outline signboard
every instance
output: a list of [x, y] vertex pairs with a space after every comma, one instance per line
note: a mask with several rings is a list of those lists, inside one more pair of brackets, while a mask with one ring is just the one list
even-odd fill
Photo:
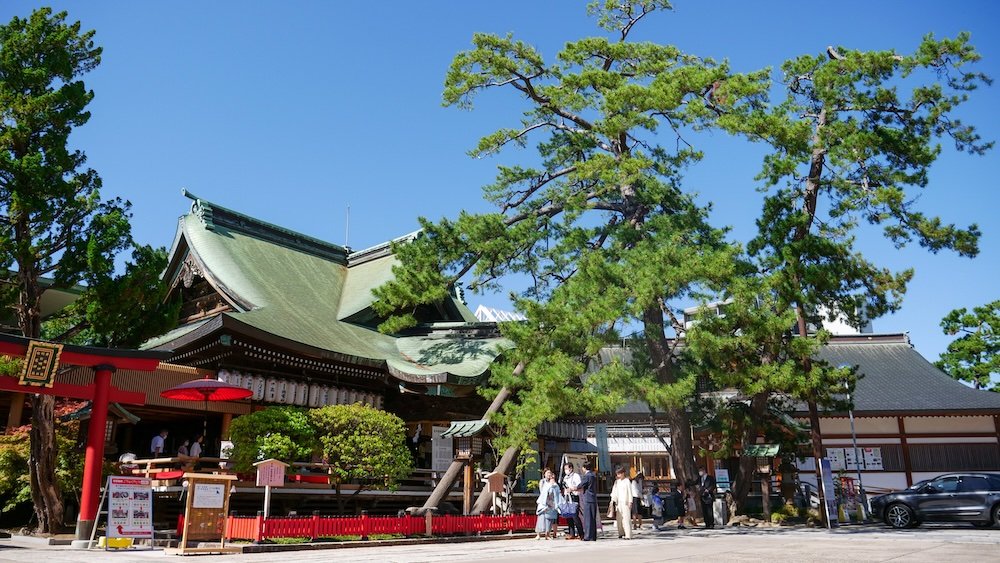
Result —
[[[884, 470], [883, 466], [881, 452], [881, 448], [876, 447], [858, 448], [857, 451], [852, 447], [844, 447], [842, 448], [827, 448], [827, 457], [830, 459], [832, 471], [839, 471], [846, 470], [851, 471], [859, 469], [858, 463], [860, 460], [860, 469], [865, 470]], [[861, 456], [861, 460], [856, 459], [859, 452]]]
[[226, 484], [199, 483], [194, 487], [192, 503], [192, 508], [220, 509], [224, 507]]
[[[230, 488], [237, 477], [232, 475], [186, 473], [182, 476], [188, 481], [188, 489], [181, 540], [178, 554], [183, 555], [189, 553], [207, 553], [216, 552], [220, 553], [241, 552], [240, 548], [226, 547], [225, 530]], [[189, 547], [191, 542], [218, 542], [220, 546]]]
[[432, 470], [437, 471], [447, 471], [449, 468], [454, 458], [453, 447], [453, 439], [442, 437], [442, 435], [449, 427], [433, 426], [432, 431]]
[[115, 476], [109, 476], [107, 487], [108, 509], [108, 521], [106, 537], [111, 538], [153, 538], [152, 511], [152, 493], [151, 480], [146, 478]]
[[63, 348], [62, 344], [35, 341], [31, 341], [28, 346], [22, 366], [22, 370], [19, 379], [19, 385], [44, 387], [49, 388], [53, 386], [55, 374], [59, 366], [59, 359]]
[[830, 459], [824, 457], [821, 461], [821, 468], [822, 480], [821, 485], [825, 502], [824, 506], [826, 519], [829, 528], [833, 528], [837, 520], [837, 503], [833, 478], [833, 471], [831, 465]]
[[286, 463], [273, 459], [268, 459], [254, 464], [257, 470], [256, 479], [256, 486], [261, 487], [282, 487], [284, 484]]
[[730, 491], [731, 487], [730, 477], [728, 469], [717, 468], [715, 471], [716, 484], [718, 492], [726, 492]]
[[862, 448], [862, 455], [865, 468], [869, 470], [884, 470], [881, 452], [881, 448], [877, 447], [870, 447], [868, 448]]

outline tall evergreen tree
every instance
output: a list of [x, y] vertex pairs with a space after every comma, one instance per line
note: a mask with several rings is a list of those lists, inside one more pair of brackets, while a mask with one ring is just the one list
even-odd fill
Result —
[[973, 384], [978, 389], [988, 389], [1000, 393], [1000, 384], [992, 380], [993, 376], [1000, 376], [1000, 299], [975, 308], [970, 312], [965, 308], [953, 310], [941, 321], [941, 327], [947, 335], [961, 335], [948, 345], [947, 349], [935, 364], [955, 379]]
[[[0, 260], [3, 281], [0, 299], [15, 310], [23, 336], [37, 339], [41, 333], [40, 301], [45, 290], [71, 287], [79, 282], [96, 286], [113, 275], [115, 255], [131, 245], [128, 202], [100, 199], [100, 178], [95, 171], [86, 167], [85, 153], [69, 148], [68, 139], [73, 129], [87, 123], [91, 114], [85, 109], [94, 96], [79, 78], [100, 64], [101, 49], [93, 44], [94, 31], [81, 32], [79, 23], [66, 23], [66, 13], [53, 14], [50, 8], [40, 8], [26, 18], [15, 17], [0, 29], [0, 166]], [[56, 451], [52, 395], [34, 395], [31, 400], [31, 454], [29, 464], [32, 497], [39, 528], [43, 532], [56, 531], [63, 523], [63, 504], [55, 477]], [[38, 281], [43, 276], [52, 278], [52, 285], [44, 288]]]
[[[538, 424], [564, 415], [608, 412], [627, 397], [644, 399], [665, 415], [670, 425], [673, 466], [683, 480], [697, 476], [687, 407], [695, 381], [677, 370], [669, 330], [675, 323], [670, 302], [684, 296], [728, 261], [732, 253], [680, 186], [681, 169], [701, 156], [681, 138], [681, 130], [709, 125], [723, 106], [736, 112], [741, 91], [761, 77], [733, 75], [726, 64], [686, 54], [675, 47], [629, 40], [633, 27], [651, 13], [671, 8], [664, 0], [620, 2], [609, 0], [591, 4], [589, 10], [609, 35], [569, 42], [551, 62], [531, 46], [507, 36], [475, 33], [471, 50], [457, 54], [446, 76], [444, 105], [471, 108], [474, 97], [489, 91], [508, 91], [529, 104], [518, 127], [501, 129], [481, 139], [471, 156], [486, 157], [537, 138], [538, 165], [499, 166], [496, 182], [484, 188], [485, 197], [498, 208], [494, 213], [463, 214], [434, 223], [422, 219], [423, 237], [397, 249], [402, 265], [396, 269], [396, 280], [377, 290], [379, 313], [393, 316], [381, 329], [392, 332], [414, 324], [416, 306], [442, 299], [452, 285], [469, 276], [471, 290], [497, 289], [501, 277], [515, 273], [530, 278], [529, 288], [514, 297], [515, 306], [526, 313], [529, 322], [502, 327], [516, 345], [507, 360], [525, 365], [519, 376], [507, 375], [512, 370], [494, 370], [492, 384], [517, 389], [517, 400], [506, 404], [499, 417], [510, 445], [528, 445]], [[579, 378], [603, 345], [618, 340], [622, 328], [640, 326], [652, 366], [642, 378], [619, 363], [604, 365], [584, 385]], [[667, 148], [658, 142], [664, 134], [672, 139]]]
[[894, 272], [873, 264], [857, 251], [854, 238], [862, 222], [882, 228], [886, 237], [898, 248], [914, 241], [933, 252], [948, 248], [968, 257], [977, 255], [979, 231], [975, 224], [963, 229], [917, 210], [915, 191], [928, 186], [928, 171], [942, 151], [941, 142], [948, 139], [957, 150], [981, 155], [993, 145], [980, 139], [973, 126], [962, 123], [955, 114], [970, 92], [991, 80], [967, 67], [981, 58], [964, 33], [953, 39], [936, 40], [928, 34], [913, 54], [901, 55], [893, 51], [865, 52], [830, 47], [823, 55], [798, 57], [781, 66], [786, 99], [764, 111], [723, 116], [719, 121], [729, 129], [772, 146], [758, 178], [770, 188], [758, 223], [759, 233], [747, 246], [759, 272], [769, 277], [775, 312], [795, 311], [795, 333], [800, 340], [818, 340], [811, 345], [796, 344], [799, 382], [789, 392], [809, 404], [813, 453], [818, 462], [822, 456], [817, 405], [834, 400], [851, 376], [844, 369], [814, 360], [811, 352], [825, 335], [809, 327], [819, 327], [823, 318], [843, 315], [855, 325], [898, 309], [913, 270]]

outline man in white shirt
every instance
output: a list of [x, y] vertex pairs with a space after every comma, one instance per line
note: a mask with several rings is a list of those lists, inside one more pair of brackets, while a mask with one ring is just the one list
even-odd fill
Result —
[[165, 452], [165, 440], [168, 435], [168, 431], [166, 429], [162, 429], [159, 434], [153, 437], [150, 448], [150, 452], [154, 458], [159, 457]]

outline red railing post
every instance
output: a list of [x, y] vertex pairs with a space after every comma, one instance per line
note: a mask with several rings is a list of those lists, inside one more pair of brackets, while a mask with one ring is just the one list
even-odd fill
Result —
[[361, 540], [367, 540], [369, 535], [369, 523], [367, 510], [362, 510], [361, 517]]
[[257, 543], [262, 542], [265, 538], [266, 531], [265, 527], [266, 525], [266, 521], [264, 517], [263, 511], [257, 511], [257, 529], [256, 538], [253, 540]]
[[311, 541], [316, 541], [319, 536], [319, 532], [320, 520], [319, 511], [316, 509], [313, 513], [312, 518]]

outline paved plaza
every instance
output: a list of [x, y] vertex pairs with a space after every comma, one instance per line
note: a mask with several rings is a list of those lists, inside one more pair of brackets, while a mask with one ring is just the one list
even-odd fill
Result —
[[[463, 543], [425, 544], [235, 555], [192, 555], [199, 561], [243, 562], [338, 561], [376, 562], [425, 562], [500, 561], [508, 563], [555, 561], [618, 563], [668, 561], [769, 561], [842, 561], [847, 562], [904, 561], [908, 563], [931, 562], [1000, 562], [1000, 528], [983, 530], [956, 525], [923, 527], [915, 530], [895, 531], [880, 526], [852, 527], [831, 532], [803, 528], [699, 530], [655, 532], [645, 531], [631, 541], [619, 540], [606, 534], [597, 543], [558, 540], [506, 539]], [[115, 562], [162, 560], [178, 560], [176, 556], [164, 551], [113, 553], [78, 551], [59, 546], [43, 546], [15, 539], [0, 542], [0, 561], [40, 563]]]

